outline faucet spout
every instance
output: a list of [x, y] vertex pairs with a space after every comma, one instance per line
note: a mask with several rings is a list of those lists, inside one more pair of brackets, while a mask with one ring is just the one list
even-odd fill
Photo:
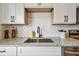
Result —
[[40, 37], [40, 27], [38, 25], [37, 29], [37, 33], [39, 39]]
[[39, 25], [37, 28], [37, 37], [40, 38], [42, 37], [42, 31]]

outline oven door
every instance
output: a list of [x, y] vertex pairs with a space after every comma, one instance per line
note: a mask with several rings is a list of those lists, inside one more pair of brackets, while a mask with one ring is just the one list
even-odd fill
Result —
[[64, 56], [79, 56], [79, 47], [64, 47]]

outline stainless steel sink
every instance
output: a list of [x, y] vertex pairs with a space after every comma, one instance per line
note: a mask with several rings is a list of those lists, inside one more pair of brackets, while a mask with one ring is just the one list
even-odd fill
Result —
[[50, 39], [39, 39], [39, 43], [47, 43], [45, 42], [50, 43], [51, 41], [51, 43], [55, 42]]
[[37, 43], [35, 42], [42, 43], [54, 43], [54, 41], [49, 38], [35, 38], [33, 39], [29, 38], [25, 41], [23, 42], [26, 43]]
[[31, 38], [27, 39], [24, 43], [33, 43], [37, 42], [37, 39], [29, 39]]

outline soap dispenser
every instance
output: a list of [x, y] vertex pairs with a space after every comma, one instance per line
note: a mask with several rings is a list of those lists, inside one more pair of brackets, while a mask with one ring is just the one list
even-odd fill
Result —
[[35, 34], [36, 35], [34, 30], [33, 32], [32, 30], [32, 37], [35, 38]]

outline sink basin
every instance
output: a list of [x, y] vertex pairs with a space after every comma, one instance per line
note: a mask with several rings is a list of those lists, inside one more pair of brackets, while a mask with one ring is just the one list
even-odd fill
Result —
[[27, 39], [24, 43], [33, 43], [37, 42], [37, 39], [29, 39], [31, 38]]
[[52, 42], [50, 43], [55, 42], [50, 39], [39, 39], [39, 43], [49, 43]]
[[42, 43], [54, 43], [54, 41], [49, 38], [35, 38], [33, 39], [29, 38], [25, 41], [23, 42], [26, 43], [37, 43], [35, 42]]

